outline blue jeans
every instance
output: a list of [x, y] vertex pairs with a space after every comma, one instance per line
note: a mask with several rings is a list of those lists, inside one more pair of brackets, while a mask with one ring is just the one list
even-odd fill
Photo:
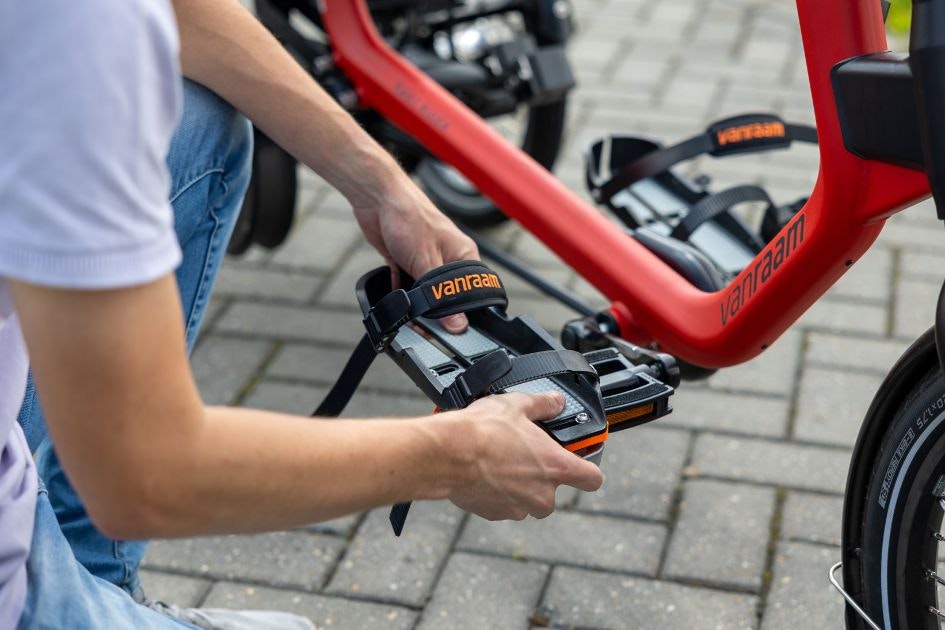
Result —
[[[162, 617], [153, 620], [146, 608], [136, 605], [128, 594], [139, 587], [138, 568], [146, 550], [146, 541], [118, 541], [107, 538], [94, 527], [81, 501], [66, 477], [48, 434], [31, 376], [19, 419], [35, 456], [41, 483], [31, 555], [28, 562], [29, 588], [27, 604], [19, 627], [91, 628], [118, 627], [181, 627], [177, 622], [170, 624]], [[251, 169], [252, 135], [248, 121], [206, 88], [185, 80], [183, 115], [172, 140], [167, 161], [171, 176], [171, 200], [175, 218], [175, 229], [184, 256], [176, 277], [183, 307], [188, 348], [192, 349], [247, 186]], [[122, 596], [117, 605], [115, 592]]]

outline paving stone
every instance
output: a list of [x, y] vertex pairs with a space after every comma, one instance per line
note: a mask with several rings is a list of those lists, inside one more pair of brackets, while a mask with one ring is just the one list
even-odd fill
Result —
[[799, 320], [799, 325], [808, 328], [814, 328], [834, 332], [885, 334], [887, 323], [887, 311], [885, 307], [872, 304], [839, 302], [835, 300], [821, 299], [812, 306]]
[[841, 449], [815, 446], [807, 446], [756, 439], [727, 437], [705, 434], [697, 438], [691, 466], [688, 471], [693, 477], [702, 475], [740, 481], [750, 481], [787, 487], [837, 493], [843, 493], [849, 461], [849, 453]]
[[509, 305], [508, 312], [512, 315], [527, 315], [550, 333], [557, 339], [565, 322], [578, 318], [580, 315], [558, 302], [546, 297], [534, 298], [536, 297], [517, 296]]
[[882, 380], [882, 376], [809, 368], [802, 374], [796, 410], [794, 438], [798, 440], [852, 447], [871, 401]]
[[210, 336], [205, 338], [193, 355], [191, 362], [192, 369], [204, 402], [208, 404], [231, 404], [260, 367], [271, 351], [273, 345], [267, 342], [225, 338]]
[[792, 392], [799, 354], [801, 338], [799, 332], [790, 329], [769, 348], [756, 358], [741, 365], [723, 369], [712, 376], [707, 382], [712, 389], [746, 391], [787, 396]]
[[934, 284], [918, 281], [900, 279], [897, 284], [895, 301], [893, 334], [899, 337], [914, 339], [926, 331], [933, 323], [937, 300], [940, 287]]
[[806, 352], [806, 359], [808, 363], [820, 366], [851, 368], [874, 371], [885, 375], [909, 345], [901, 340], [882, 340], [826, 334], [813, 332], [809, 334]]
[[278, 610], [305, 616], [311, 620], [319, 630], [327, 628], [343, 630], [359, 630], [381, 628], [396, 630], [408, 630], [414, 626], [418, 613], [406, 608], [334, 597], [308, 594], [230, 583], [221, 583], [214, 586], [206, 602], [207, 606], [237, 609]]
[[578, 493], [578, 507], [583, 510], [661, 520], [666, 519], [685, 459], [690, 437], [688, 432], [674, 431], [644, 426], [612, 435], [606, 445], [602, 463], [605, 480], [603, 488], [593, 493]]
[[376, 509], [370, 513], [351, 542], [325, 592], [359, 598], [368, 598], [417, 606], [424, 604], [434, 586], [434, 581], [446, 557], [461, 521], [462, 512], [447, 502], [416, 502], [412, 507], [402, 535], [395, 538], [388, 518], [389, 510], [385, 508]]
[[683, 387], [677, 391], [671, 400], [674, 410], [669, 416], [658, 421], [662, 426], [675, 426], [712, 431], [714, 430], [754, 435], [776, 437], [784, 436], [787, 425], [788, 402], [786, 399], [744, 394], [735, 395], [708, 390]]
[[362, 514], [354, 514], [319, 523], [313, 524], [304, 528], [311, 531], [339, 536], [347, 538], [351, 536], [355, 528], [362, 518]]
[[291, 306], [260, 304], [237, 302], [230, 306], [216, 325], [216, 332], [231, 332], [270, 338], [311, 340], [341, 347], [349, 347], [353, 349], [364, 331], [360, 318], [349, 313]]
[[542, 604], [548, 609], [553, 627], [584, 627], [622, 629], [631, 628], [670, 630], [690, 630], [694, 628], [709, 628], [723, 630], [743, 630], [755, 628], [758, 600], [754, 596], [680, 585], [672, 583], [617, 576], [570, 568], [555, 567]]
[[433, 412], [434, 404], [418, 391], [411, 395], [394, 395], [361, 391], [354, 396], [342, 415], [346, 417], [357, 418], [397, 417], [414, 416], [428, 416]]
[[670, 545], [663, 576], [671, 579], [694, 580], [724, 587], [733, 587], [758, 591], [761, 587], [775, 498], [774, 489], [712, 481], [695, 480], [685, 483], [680, 514]]
[[[890, 220], [886, 225], [877, 240], [876, 245], [912, 251], [940, 252], [942, 247], [942, 236], [939, 230], [929, 230], [904, 221]], [[918, 212], [917, 208], [909, 212]]]
[[[351, 354], [351, 350], [328, 348], [299, 344], [287, 344], [279, 351], [267, 370], [267, 375], [290, 379], [296, 379], [329, 385], [334, 383]], [[392, 360], [385, 356], [380, 356], [372, 363], [359, 388], [375, 390], [415, 393], [419, 391], [417, 387]]]
[[209, 590], [212, 582], [207, 580], [168, 574], [153, 571], [141, 570], [139, 575], [143, 589], [148, 598], [183, 607], [197, 607]]
[[781, 538], [789, 540], [797, 540], [836, 545], [840, 545], [843, 502], [842, 498], [798, 492], [789, 492], [784, 505], [781, 528]]
[[[945, 273], [945, 257], [933, 253], [902, 251], [900, 259], [899, 271], [901, 277], [913, 279], [924, 279], [934, 283], [940, 283]], [[935, 228], [941, 226], [940, 222], [935, 221]]]
[[306, 532], [278, 532], [269, 534], [234, 536], [222, 536], [172, 541], [155, 541], [151, 543], [145, 561], [147, 568], [168, 570], [217, 579], [259, 582], [266, 585], [291, 587], [308, 591], [319, 588], [342, 551], [343, 543], [337, 538]]
[[324, 281], [324, 277], [311, 271], [304, 273], [251, 268], [242, 266], [238, 267], [232, 265], [221, 268], [214, 291], [217, 295], [244, 298], [283, 300], [293, 302], [308, 302], [317, 289]]
[[549, 567], [545, 565], [462, 553], [456, 553], [451, 556], [430, 601], [425, 608], [418, 627], [422, 630], [439, 628], [464, 629], [500, 628], [511, 630], [518, 628], [526, 630], [530, 627], [530, 619], [548, 575]]
[[356, 243], [361, 241], [363, 237], [353, 217], [338, 219], [318, 213], [295, 225], [286, 242], [278, 249], [271, 259], [272, 263], [294, 267], [305, 267], [327, 271], [336, 267], [345, 253]]
[[202, 318], [200, 330], [197, 340], [198, 348], [204, 337], [210, 332], [210, 330], [216, 319], [228, 304], [228, 300], [216, 299], [212, 298], [205, 311]]
[[869, 251], [849, 269], [843, 277], [825, 294], [831, 297], [844, 297], [871, 300], [883, 303], [887, 302], [890, 297], [892, 264], [892, 254], [888, 250], [874, 248]]
[[520, 559], [529, 559], [554, 563], [571, 563], [584, 566], [651, 575], [656, 573], [660, 552], [666, 533], [664, 526], [596, 515], [559, 511], [542, 520], [530, 519], [519, 522], [489, 522], [477, 517], [471, 517], [458, 543], [458, 549], [494, 553]]
[[326, 287], [319, 297], [319, 304], [328, 304], [360, 312], [355, 293], [355, 287], [358, 280], [366, 273], [385, 264], [382, 258], [373, 248], [366, 244], [356, 250], [331, 277]]
[[786, 628], [843, 628], [844, 610], [844, 601], [827, 580], [827, 571], [840, 557], [838, 549], [799, 543], [780, 543], [776, 552], [771, 590], [767, 600], [762, 630], [772, 630]]
[[317, 408], [329, 390], [328, 386], [314, 386], [293, 384], [275, 383], [267, 381], [261, 381], [254, 386], [241, 404], [245, 407], [308, 416]]

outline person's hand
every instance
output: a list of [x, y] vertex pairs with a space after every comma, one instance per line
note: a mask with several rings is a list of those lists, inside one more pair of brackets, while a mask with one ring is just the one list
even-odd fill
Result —
[[[455, 226], [451, 220], [441, 213], [413, 182], [404, 175], [390, 194], [385, 195], [383, 201], [354, 205], [354, 214], [366, 238], [385, 259], [391, 268], [394, 281], [398, 280], [396, 269], [398, 265], [413, 277], [418, 278], [432, 269], [457, 260], [480, 258], [475, 243]], [[458, 314], [440, 320], [450, 333], [459, 333], [466, 329], [467, 321], [464, 315]]]
[[489, 520], [521, 520], [530, 515], [540, 519], [550, 515], [555, 507], [555, 490], [560, 485], [569, 485], [588, 492], [597, 490], [603, 484], [603, 474], [597, 466], [571, 453], [558, 444], [533, 422], [554, 417], [561, 411], [565, 399], [558, 393], [538, 394], [508, 393], [482, 398], [464, 410], [452, 413], [468, 414], [473, 438], [463, 446], [471, 454], [472, 480], [461, 484], [447, 497], [459, 507]]

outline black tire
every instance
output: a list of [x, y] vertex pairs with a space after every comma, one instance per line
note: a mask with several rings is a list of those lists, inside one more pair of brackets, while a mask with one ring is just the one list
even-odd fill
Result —
[[253, 241], [261, 246], [272, 249], [279, 246], [286, 238], [290, 230], [294, 219], [297, 189], [297, 162], [293, 156], [262, 134], [257, 132], [254, 151], [252, 179], [256, 180], [256, 189], [252, 199], [256, 205], [255, 212], [255, 220], [252, 232]]
[[[457, 184], [443, 173], [443, 164], [433, 158], [425, 158], [417, 165], [416, 173], [423, 188], [434, 203], [447, 214], [459, 222], [472, 227], [483, 227], [503, 223], [509, 218], [487, 198], [474, 189]], [[522, 149], [548, 170], [552, 170], [561, 147], [566, 117], [566, 98], [556, 102], [529, 108], [526, 126], [520, 145]]]
[[916, 384], [890, 423], [868, 485], [859, 553], [863, 607], [872, 620], [888, 630], [928, 630], [940, 628], [938, 616], [930, 612], [930, 607], [938, 608], [937, 585], [927, 571], [937, 571], [937, 551], [943, 513], [941, 500], [945, 492], [945, 380], [937, 366]]

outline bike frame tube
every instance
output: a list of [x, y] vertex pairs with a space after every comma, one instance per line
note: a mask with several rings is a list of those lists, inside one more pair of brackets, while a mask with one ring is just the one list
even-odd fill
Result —
[[880, 3], [876, 0], [796, 0], [822, 156], [817, 181], [806, 206], [728, 287], [712, 294], [700, 291], [628, 235], [611, 220], [578, 197], [522, 151], [502, 138], [472, 111], [387, 46], [375, 30], [364, 0], [322, 0], [323, 17], [338, 63], [354, 83], [364, 105], [375, 109], [413, 136], [439, 158], [458, 169], [509, 216], [517, 220], [609, 298], [623, 336], [638, 343], [657, 341], [663, 350], [704, 367], [722, 367], [747, 361], [769, 346], [870, 247], [888, 217], [930, 194], [926, 174], [859, 158], [844, 149], [830, 77], [831, 68], [843, 59], [887, 49]]

